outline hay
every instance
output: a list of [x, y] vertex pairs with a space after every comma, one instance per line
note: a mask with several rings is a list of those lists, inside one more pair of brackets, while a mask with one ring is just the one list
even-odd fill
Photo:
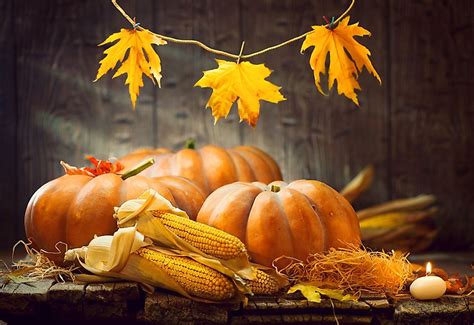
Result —
[[[59, 248], [60, 242], [56, 246], [57, 252], [46, 252], [42, 250], [39, 251], [33, 248], [31, 242], [25, 242], [20, 240], [13, 246], [12, 253], [12, 264], [11, 269], [6, 263], [2, 261], [6, 267], [6, 270], [0, 272], [0, 276], [3, 280], [4, 284], [12, 281], [18, 283], [24, 283], [36, 281], [48, 278], [51, 278], [58, 282], [74, 281], [75, 277], [73, 272], [79, 268], [73, 265], [66, 267], [62, 267], [58, 266], [45, 255], [46, 253], [51, 254], [61, 254], [61, 249]], [[19, 245], [22, 245], [27, 255], [27, 259], [22, 259], [14, 262], [14, 258], [16, 249]]]
[[292, 280], [296, 282], [308, 282], [313, 283], [321, 287], [339, 289], [352, 294], [359, 295], [364, 292], [371, 293], [381, 293], [391, 295], [396, 295], [403, 289], [404, 285], [411, 275], [411, 268], [406, 255], [394, 252], [389, 253], [383, 252], [373, 252], [366, 249], [353, 246], [349, 248], [341, 249], [331, 249], [327, 252], [310, 255], [306, 262], [295, 260], [291, 261], [291, 264], [278, 271], [286, 275]]

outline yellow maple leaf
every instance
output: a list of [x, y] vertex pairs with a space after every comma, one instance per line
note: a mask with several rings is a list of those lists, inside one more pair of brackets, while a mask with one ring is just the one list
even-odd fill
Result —
[[279, 90], [281, 88], [264, 79], [270, 75], [272, 71], [263, 64], [256, 65], [246, 61], [238, 63], [222, 60], [216, 60], [218, 68], [211, 70], [205, 71], [203, 76], [195, 85], [203, 88], [208, 87], [213, 89], [212, 95], [205, 106], [211, 108], [216, 123], [220, 117], [227, 117], [234, 102], [238, 99], [238, 112], [240, 117], [240, 121], [245, 120], [252, 126], [255, 127], [259, 116], [260, 106], [260, 100], [265, 100], [273, 103], [277, 103], [285, 99]]
[[[166, 41], [158, 37], [148, 30], [122, 29], [120, 31], [109, 36], [105, 41], [97, 46], [100, 46], [118, 41], [104, 51], [105, 57], [101, 60], [96, 79], [93, 81], [96, 81], [108, 72], [109, 70], [114, 69], [118, 62], [121, 62], [121, 66], [112, 77], [114, 78], [126, 73], [127, 77], [125, 84], [129, 86], [129, 92], [134, 110], [139, 91], [139, 87], [143, 87], [143, 73], [160, 86], [161, 74], [161, 62], [159, 57], [153, 48], [151, 44], [162, 45], [166, 44]], [[128, 51], [127, 59], [125, 58]]]
[[288, 294], [294, 293], [299, 290], [303, 296], [309, 301], [319, 303], [321, 302], [321, 295], [326, 296], [331, 299], [335, 299], [341, 301], [357, 301], [356, 297], [349, 294], [344, 294], [343, 290], [335, 289], [323, 289], [309, 283], [299, 283], [294, 285], [288, 290]]
[[310, 59], [310, 65], [314, 72], [315, 83], [318, 90], [325, 95], [321, 87], [321, 83], [320, 74], [326, 74], [326, 58], [329, 52], [330, 57], [328, 81], [328, 89], [331, 89], [337, 80], [338, 94], [343, 94], [350, 99], [356, 104], [359, 105], [358, 99], [355, 90], [361, 90], [360, 86], [357, 80], [359, 74], [365, 67], [381, 84], [381, 79], [369, 59], [370, 51], [365, 47], [356, 41], [353, 37], [371, 35], [369, 31], [359, 26], [358, 23], [348, 25], [350, 17], [346, 17], [333, 29], [329, 29], [324, 26], [311, 26], [315, 30], [306, 36], [301, 48], [302, 53], [309, 47], [314, 46]]

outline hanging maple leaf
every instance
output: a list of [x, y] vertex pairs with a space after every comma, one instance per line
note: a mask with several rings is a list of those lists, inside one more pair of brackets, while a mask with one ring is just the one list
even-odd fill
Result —
[[357, 80], [359, 74], [365, 67], [381, 84], [381, 79], [369, 59], [370, 51], [365, 47], [356, 41], [353, 37], [371, 35], [369, 31], [359, 26], [358, 23], [348, 25], [350, 17], [346, 17], [340, 22], [336, 28], [332, 29], [322, 26], [313, 26], [314, 31], [306, 36], [301, 48], [302, 53], [309, 47], [314, 46], [310, 59], [310, 65], [314, 72], [315, 83], [318, 90], [323, 94], [325, 94], [321, 87], [321, 83], [320, 74], [326, 74], [326, 59], [328, 52], [330, 56], [328, 82], [328, 90], [332, 89], [335, 80], [337, 83], [338, 94], [343, 94], [350, 99], [356, 104], [359, 105], [358, 99], [355, 90], [361, 90], [360, 86]]
[[208, 87], [212, 88], [213, 92], [205, 107], [210, 107], [216, 123], [220, 117], [227, 117], [234, 102], [238, 99], [238, 112], [240, 117], [240, 121], [245, 120], [252, 126], [255, 127], [259, 116], [260, 106], [260, 100], [265, 100], [273, 103], [277, 103], [285, 99], [279, 90], [281, 88], [265, 80], [272, 72], [263, 64], [256, 65], [246, 61], [238, 63], [222, 60], [216, 60], [218, 67], [217, 69], [205, 71], [203, 76], [195, 85], [203, 88]]
[[[158, 37], [148, 30], [122, 29], [120, 31], [111, 35], [103, 42], [99, 46], [119, 41], [104, 51], [105, 57], [100, 61], [100, 65], [95, 82], [110, 70], [115, 68], [118, 62], [121, 62], [121, 66], [116, 72], [113, 77], [114, 78], [126, 73], [127, 77], [125, 84], [129, 86], [129, 92], [134, 110], [139, 91], [139, 87], [143, 87], [143, 73], [160, 86], [161, 72], [161, 62], [159, 56], [153, 49], [152, 44], [161, 45], [166, 44], [166, 41]], [[125, 58], [128, 51], [127, 59]]]

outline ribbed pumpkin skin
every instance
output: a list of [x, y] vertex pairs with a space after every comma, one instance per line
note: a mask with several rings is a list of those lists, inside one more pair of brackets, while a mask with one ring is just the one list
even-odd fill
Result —
[[281, 172], [277, 164], [268, 154], [257, 148], [249, 146], [240, 146], [228, 149], [213, 145], [208, 145], [198, 149], [184, 149], [174, 153], [166, 152], [166, 149], [146, 150], [141, 150], [120, 158], [120, 162], [127, 168], [134, 166], [139, 162], [147, 158], [153, 157], [155, 160], [155, 164], [143, 172], [143, 175], [151, 177], [170, 175], [181, 176], [190, 179], [204, 190], [206, 194], [210, 194], [211, 192], [224, 185], [239, 181], [249, 182], [256, 181], [267, 183], [282, 179]]
[[[213, 192], [205, 201], [197, 217], [197, 221], [210, 225], [236, 236], [244, 242], [253, 261], [270, 267], [274, 259], [281, 256], [291, 256], [304, 261], [310, 253], [322, 252], [332, 247], [345, 247], [349, 244], [360, 245], [360, 232], [357, 217], [351, 205], [337, 192], [321, 182], [308, 180], [300, 180], [288, 184], [281, 182], [274, 182], [267, 186], [261, 183], [248, 183], [238, 182], [224, 186]], [[280, 186], [280, 191], [275, 193], [269, 190], [272, 184]]]
[[[36, 191], [29, 201], [25, 214], [24, 221], [27, 238], [32, 240], [34, 247], [51, 252], [56, 252], [55, 244], [59, 242], [67, 243], [68, 248], [80, 247], [88, 244], [95, 235], [113, 234], [117, 230], [116, 221], [113, 217], [114, 207], [119, 206], [127, 200], [136, 198], [150, 188], [154, 189], [174, 205], [187, 212], [194, 219], [205, 199], [202, 190], [188, 180], [180, 177], [165, 177], [152, 179], [140, 175], [131, 177], [123, 181], [119, 175], [113, 174], [105, 174], [95, 177], [80, 175], [65, 175], [49, 182]], [[48, 256], [57, 262], [62, 264], [62, 255], [55, 255], [51, 254]]]

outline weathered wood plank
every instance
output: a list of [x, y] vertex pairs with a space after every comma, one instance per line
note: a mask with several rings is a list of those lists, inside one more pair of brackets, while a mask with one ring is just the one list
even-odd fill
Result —
[[40, 281], [21, 284], [9, 284], [0, 290], [0, 313], [3, 314], [25, 316], [44, 314], [44, 311], [41, 307], [43, 303], [47, 301], [48, 296], [48, 292], [54, 282], [53, 280], [40, 280]]
[[[362, 91], [359, 96], [361, 108], [357, 109], [350, 101], [337, 95], [334, 90], [328, 98], [320, 95], [315, 88], [312, 71], [308, 62], [310, 54], [298, 55], [301, 45], [300, 41], [288, 46], [255, 58], [252, 62], [265, 64], [274, 71], [269, 79], [276, 84], [283, 86], [282, 91], [288, 100], [277, 105], [263, 103], [260, 122], [255, 131], [246, 128], [243, 133], [244, 142], [257, 145], [269, 151], [281, 165], [286, 179], [313, 178], [322, 180], [337, 188], [341, 188], [361, 169], [368, 163], [374, 163], [378, 174], [373, 189], [363, 202], [387, 199], [387, 172], [385, 165], [387, 158], [387, 116], [386, 103], [387, 85], [380, 87], [377, 81], [363, 73], [361, 77]], [[313, 1], [244, 1], [242, 11], [243, 37], [246, 41], [246, 53], [274, 44], [300, 34], [310, 29], [312, 25], [323, 23], [322, 16], [338, 15], [348, 3], [344, 1], [317, 2]], [[387, 6], [385, 0], [374, 2], [358, 2], [353, 11], [354, 17], [358, 17], [362, 25], [372, 31], [374, 38], [361, 41], [374, 52], [373, 63], [384, 80], [388, 73], [385, 63], [387, 39], [385, 21], [379, 17], [384, 16]], [[370, 15], [364, 14], [370, 10]]]
[[186, 298], [158, 291], [153, 294], [147, 295], [145, 299], [144, 310], [140, 315], [141, 320], [151, 322], [168, 323], [173, 324], [177, 323], [184, 324], [200, 323], [215, 324], [223, 324], [227, 323], [228, 317], [226, 309], [221, 308], [217, 305], [195, 302]]
[[463, 298], [461, 297], [455, 297], [445, 296], [441, 298], [433, 301], [419, 301], [412, 299], [397, 302], [395, 305], [394, 320], [396, 324], [468, 324], [470, 319], [469, 310]]
[[48, 292], [48, 299], [50, 303], [51, 313], [54, 314], [57, 319], [70, 319], [72, 314], [77, 319], [83, 319], [84, 312], [83, 303], [86, 285], [82, 284], [76, 284], [69, 282], [64, 283], [58, 283], [53, 285]]
[[395, 197], [405, 197], [422, 193], [434, 193], [439, 199], [444, 209], [438, 220], [442, 230], [436, 243], [438, 247], [447, 248], [466, 247], [474, 242], [474, 193], [471, 188], [474, 181], [474, 170], [471, 165], [474, 158], [474, 105], [470, 98], [474, 84], [472, 77], [473, 66], [474, 12], [474, 3], [469, 0], [451, 2], [439, 1], [390, 1], [391, 74], [391, 131], [390, 135], [392, 143], [391, 160], [393, 185], [391, 189]]
[[[222, 120], [215, 126], [210, 110], [204, 109], [211, 92], [211, 89], [192, 88], [202, 75], [202, 71], [212, 69], [217, 65], [214, 60], [215, 56], [197, 47], [170, 43], [159, 49], [162, 57], [163, 71], [162, 88], [158, 91], [156, 100], [158, 108], [157, 137], [159, 146], [171, 147], [175, 149], [181, 148], [186, 139], [193, 138], [197, 139], [198, 146], [210, 142], [226, 146], [233, 146], [239, 144], [239, 127], [235, 112], [231, 114], [227, 120]], [[198, 1], [180, 0], [178, 1], [163, 1], [158, 3], [155, 30], [170, 36], [185, 38], [198, 39], [214, 47], [226, 49], [230, 51], [236, 51], [240, 45], [238, 24], [239, 20], [238, 1], [226, 2], [214, 0], [206, 1]], [[232, 15], [224, 15], [223, 12], [230, 12]]]
[[105, 283], [103, 284], [90, 284], [86, 286], [84, 297], [84, 317], [87, 319], [120, 319], [132, 317], [130, 313], [134, 311], [128, 309], [131, 303], [136, 303], [139, 301], [140, 297], [138, 286], [136, 283]]
[[183, 324], [204, 323], [208, 324], [295, 323], [312, 323], [316, 322], [333, 323], [336, 317], [340, 323], [359, 324], [378, 323], [393, 324], [460, 324], [468, 323], [473, 316], [472, 297], [446, 296], [434, 301], [419, 301], [412, 299], [409, 295], [401, 296], [389, 302], [383, 299], [362, 298], [359, 302], [340, 302], [323, 299], [321, 303], [310, 303], [295, 295], [287, 295], [280, 297], [267, 297], [263, 296], [249, 297], [249, 304], [243, 307], [239, 304], [217, 304], [199, 303], [163, 290], [158, 290], [153, 294], [142, 294], [137, 283], [122, 282], [81, 285], [71, 283], [53, 284], [54, 280], [44, 280], [25, 284], [8, 284], [0, 289], [0, 317], [7, 320], [19, 318], [26, 323], [39, 316], [45, 321], [55, 320], [81, 322], [88, 321], [111, 321]]
[[4, 208], [2, 220], [5, 226], [0, 227], [0, 248], [10, 247], [18, 238], [18, 233], [17, 229], [19, 225], [16, 208], [17, 200], [16, 194], [17, 178], [17, 165], [15, 161], [16, 153], [16, 144], [17, 140], [16, 131], [17, 116], [16, 109], [16, 75], [15, 52], [15, 34], [13, 20], [14, 15], [13, 8], [13, 0], [0, 0], [0, 11], [3, 17], [0, 23], [0, 62], [2, 62], [0, 67], [0, 146], [3, 152], [3, 158], [0, 163], [0, 168], [3, 172], [0, 175], [0, 205]]
[[[109, 35], [127, 25], [118, 12], [114, 10], [109, 1], [68, 1], [48, 0], [34, 5], [29, 1], [15, 1], [15, 20], [17, 63], [17, 83], [18, 101], [18, 156], [16, 162], [18, 166], [18, 215], [22, 216], [31, 194], [45, 182], [63, 173], [58, 162], [63, 159], [77, 165], [84, 165], [84, 154], [92, 153], [101, 158], [122, 154], [139, 145], [153, 145], [153, 105], [151, 89], [142, 90], [139, 111], [133, 113], [123, 77], [112, 80], [109, 74], [95, 84], [91, 82], [95, 77], [103, 49], [96, 46]], [[151, 19], [150, 10], [153, 0], [127, 1], [126, 7], [131, 13], [143, 16], [143, 24]]]

